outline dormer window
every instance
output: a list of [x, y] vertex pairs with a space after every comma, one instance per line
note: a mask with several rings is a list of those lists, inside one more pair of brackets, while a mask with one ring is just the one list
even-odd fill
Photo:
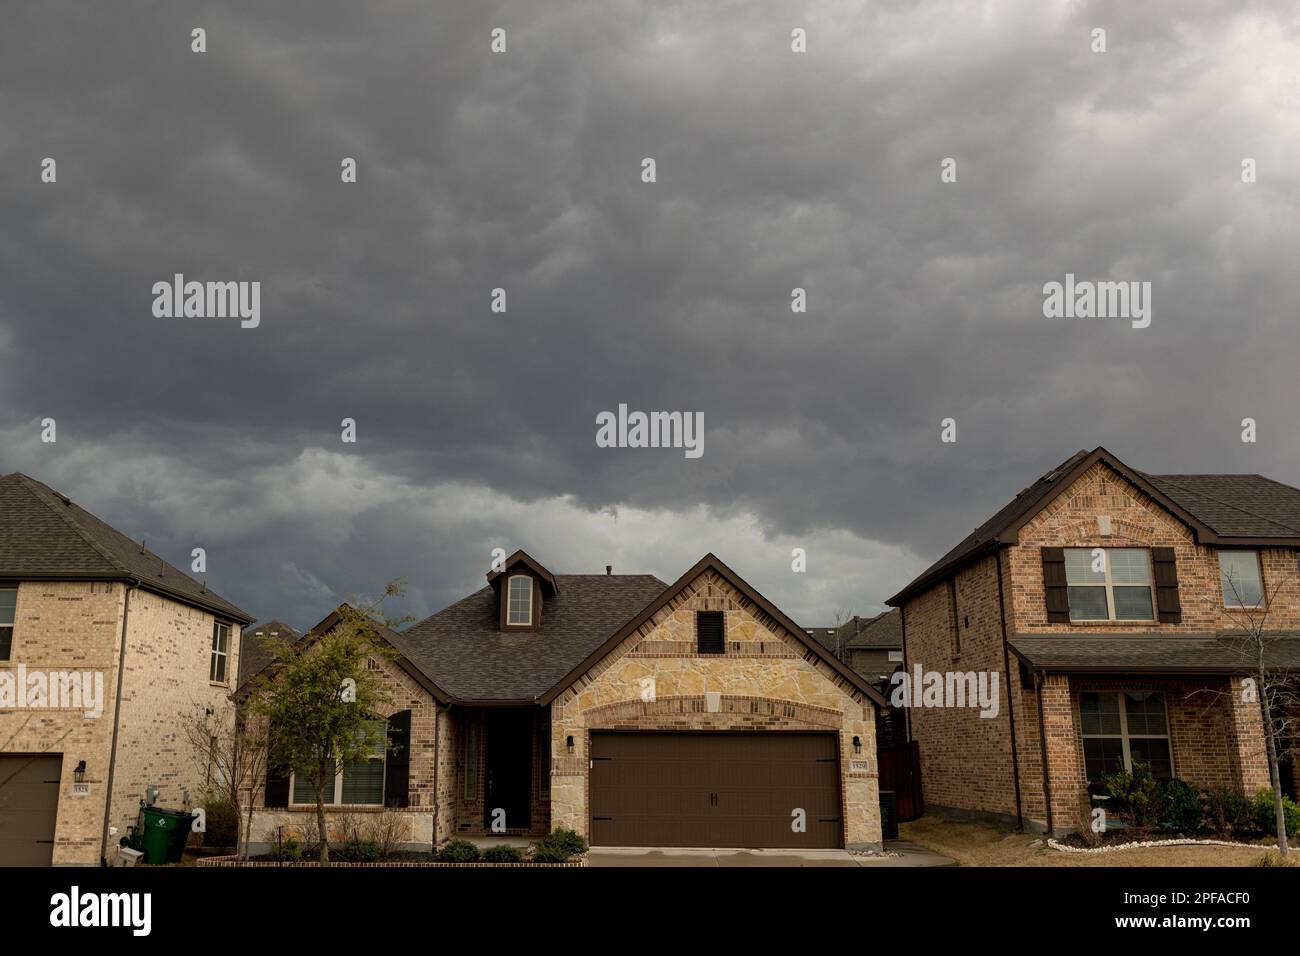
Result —
[[533, 583], [532, 578], [526, 575], [512, 575], [508, 581], [507, 625], [527, 626], [532, 624], [532, 601]]

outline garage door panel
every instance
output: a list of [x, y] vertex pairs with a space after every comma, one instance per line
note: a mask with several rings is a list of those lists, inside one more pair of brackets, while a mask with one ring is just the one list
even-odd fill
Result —
[[[831, 734], [781, 733], [709, 733], [597, 732], [592, 735], [591, 830], [593, 845], [761, 847], [840, 847], [842, 843], [837, 735]], [[802, 810], [806, 828], [800, 833], [791, 827], [795, 811]]]
[[11, 755], [0, 755], [0, 866], [47, 866], [52, 863], [53, 847], [57, 818], [62, 761], [59, 755]]

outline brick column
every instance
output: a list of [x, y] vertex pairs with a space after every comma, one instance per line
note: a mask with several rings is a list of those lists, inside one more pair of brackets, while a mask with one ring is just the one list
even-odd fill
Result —
[[1270, 787], [1270, 781], [1261, 707], [1257, 690], [1249, 696], [1255, 699], [1246, 699], [1244, 677], [1231, 677], [1228, 698], [1225, 704], [1227, 719], [1227, 746], [1235, 780], [1242, 792], [1252, 796], [1260, 789]]
[[1051, 797], [1052, 829], [1058, 833], [1073, 830], [1080, 822], [1087, 790], [1086, 781], [1080, 757], [1079, 733], [1075, 723], [1068, 675], [1046, 675], [1040, 688], [1043, 723], [1042, 731], [1046, 742], [1048, 777]]

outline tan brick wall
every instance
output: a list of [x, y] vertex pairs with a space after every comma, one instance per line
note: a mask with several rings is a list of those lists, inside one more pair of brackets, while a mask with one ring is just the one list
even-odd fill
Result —
[[[216, 685], [209, 682], [214, 615], [138, 588], [131, 593], [127, 621], [127, 639], [110, 825], [118, 827], [120, 837], [137, 819], [140, 800], [149, 784], [159, 787], [158, 805], [179, 809], [187, 791], [196, 806], [211, 780], [211, 769], [187, 738], [184, 725], [203, 719], [206, 710], [213, 710], [215, 720], [233, 723], [234, 713], [229, 684]], [[238, 670], [239, 626], [232, 624], [227, 676], [233, 676]]]
[[[91, 671], [103, 674], [103, 714], [88, 719], [82, 710], [14, 709], [0, 710], [0, 753], [60, 754], [63, 758], [53, 860], [55, 864], [97, 865], [100, 859], [113, 713], [113, 704], [121, 624], [123, 584], [35, 582], [19, 584], [11, 660], [0, 667], [16, 675], [21, 663], [30, 670]], [[86, 760], [87, 796], [73, 795], [74, 770], [79, 760]]]
[[[571, 828], [585, 835], [588, 829], [588, 733], [600, 729], [661, 729], [726, 730], [739, 729], [830, 730], [839, 731], [846, 844], [879, 844], [881, 840], [873, 704], [812, 655], [791, 635], [714, 573], [707, 571], [552, 703], [552, 825]], [[727, 650], [723, 656], [695, 654], [695, 611], [722, 610], [725, 614]], [[643, 701], [643, 677], [654, 681], [654, 703]], [[719, 693], [719, 712], [708, 713], [705, 694]], [[853, 753], [852, 737], [861, 739], [862, 753]], [[574, 754], [567, 753], [566, 737], [574, 736]]]
[[[438, 750], [440, 745], [445, 745], [447, 733], [447, 711], [439, 706], [429, 692], [385, 654], [376, 654], [368, 658], [375, 669], [385, 702], [375, 708], [375, 716], [386, 719], [403, 711], [411, 711], [409, 782], [409, 808], [400, 811], [408, 830], [408, 842], [427, 843], [433, 838], [435, 823], [435, 793], [440, 786], [439, 764], [448, 758]], [[277, 827], [297, 827], [300, 831], [304, 823], [303, 813], [314, 814], [314, 808], [265, 808], [265, 782], [264, 778], [253, 790], [253, 834], [249, 840], [254, 846], [266, 842]], [[358, 814], [364, 822], [367, 815], [381, 812], [383, 808], [365, 807], [338, 807], [327, 810], [327, 825], [334, 827], [346, 816]]]

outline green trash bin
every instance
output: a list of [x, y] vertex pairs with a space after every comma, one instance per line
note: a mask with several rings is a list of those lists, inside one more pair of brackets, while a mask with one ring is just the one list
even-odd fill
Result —
[[145, 862], [151, 865], [159, 865], [169, 862], [179, 862], [187, 841], [193, 816], [185, 812], [155, 807], [144, 807], [142, 811], [143, 833], [140, 840]]

